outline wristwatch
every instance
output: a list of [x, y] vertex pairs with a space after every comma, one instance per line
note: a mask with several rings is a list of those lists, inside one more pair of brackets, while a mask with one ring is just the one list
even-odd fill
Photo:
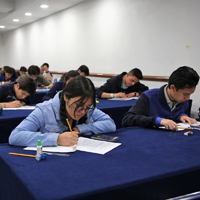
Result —
[[111, 98], [114, 98], [113, 93], [111, 93]]

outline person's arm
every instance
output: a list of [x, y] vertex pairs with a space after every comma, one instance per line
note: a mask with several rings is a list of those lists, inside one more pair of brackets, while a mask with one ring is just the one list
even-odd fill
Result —
[[17, 108], [22, 106], [26, 104], [23, 102], [18, 101], [20, 100], [14, 100], [16, 101], [8, 102], [1, 102], [0, 105], [4, 108]]
[[[112, 132], [116, 131], [116, 126], [113, 120], [106, 114], [100, 110], [96, 108], [95, 108], [94, 112], [93, 112], [91, 117], [90, 115], [92, 114], [88, 113], [88, 118], [86, 121], [86, 123], [77, 125], [76, 126], [81, 134], [90, 135], [92, 132], [96, 134], [108, 132]], [[77, 132], [77, 129], [73, 129], [76, 130]]]
[[127, 95], [125, 93], [121, 92], [114, 92], [112, 89], [112, 85], [115, 84], [115, 80], [114, 82], [112, 78], [112, 80], [110, 79], [108, 80], [107, 81], [107, 82], [96, 91], [97, 98], [107, 98], [105, 99], [114, 98], [127, 98]]
[[41, 84], [45, 86], [43, 88], [49, 89], [54, 85], [49, 81], [42, 75], [38, 75], [37, 80], [37, 82], [41, 83]]
[[148, 116], [149, 114], [149, 101], [148, 97], [144, 94], [141, 95], [141, 96], [136, 102], [124, 116], [122, 121], [122, 125], [125, 127], [136, 126], [149, 127], [153, 127], [156, 125], [155, 122], [157, 117], [155, 116]]
[[138, 97], [139, 96], [145, 91], [150, 89], [149, 88], [143, 84], [139, 82], [139, 90], [137, 92], [139, 93]]
[[52, 99], [57, 93], [60, 89], [57, 88], [59, 87], [57, 87], [59, 83], [58, 81], [58, 83], [54, 83], [53, 85], [43, 98], [42, 101], [42, 102], [47, 101], [50, 99]]
[[38, 140], [41, 140], [43, 146], [57, 146], [57, 140], [59, 133], [55, 133], [49, 132], [43, 133], [39, 131], [42, 126], [44, 126], [44, 116], [42, 111], [40, 108], [36, 107], [36, 109], [25, 119], [13, 130], [9, 138], [9, 143], [10, 145], [21, 146], [36, 146]]

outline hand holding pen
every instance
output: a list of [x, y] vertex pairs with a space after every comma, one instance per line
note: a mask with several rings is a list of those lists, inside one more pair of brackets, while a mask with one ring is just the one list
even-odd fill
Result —
[[[73, 131], [71, 129], [69, 133], [69, 131], [66, 131], [61, 134], [60, 133], [57, 140], [57, 144], [63, 146], [73, 146], [77, 144], [78, 140], [78, 135], [79, 133], [75, 131], [71, 132]], [[70, 127], [69, 130], [71, 127], [70, 125]]]

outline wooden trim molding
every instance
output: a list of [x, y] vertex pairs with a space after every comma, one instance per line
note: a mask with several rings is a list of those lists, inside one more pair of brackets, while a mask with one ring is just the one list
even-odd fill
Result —
[[[169, 78], [168, 76], [153, 76], [143, 75], [143, 80], [150, 81], [155, 81], [164, 82], [168, 82]], [[90, 73], [90, 75], [88, 76], [94, 77], [109, 78], [113, 77], [119, 74], [112, 74], [96, 73]], [[65, 71], [66, 72], [51, 71], [52, 74], [62, 74], [67, 72]]]

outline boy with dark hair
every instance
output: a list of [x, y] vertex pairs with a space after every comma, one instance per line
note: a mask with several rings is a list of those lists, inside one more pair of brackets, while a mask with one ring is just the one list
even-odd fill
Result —
[[26, 104], [28, 104], [29, 99], [27, 97], [30, 95], [34, 94], [36, 90], [36, 82], [32, 79], [28, 77], [24, 76], [19, 80], [15, 82], [6, 84], [1, 86], [0, 87], [0, 105], [4, 108], [11, 108], [20, 107]]
[[195, 70], [187, 66], [183, 66], [174, 71], [169, 78], [168, 84], [163, 86], [160, 88], [152, 89], [145, 92], [142, 95], [124, 116], [122, 123], [124, 127], [131, 126], [154, 127], [165, 126], [166, 129], [175, 130], [177, 131], [178, 129], [176, 122], [181, 122], [185, 123], [188, 122], [189, 124], [196, 123], [195, 119], [189, 117], [186, 112], [189, 108], [189, 102], [190, 96], [195, 90], [199, 80], [199, 76]]
[[23, 66], [21, 66], [19, 71], [16, 71], [17, 76], [20, 76], [26, 74], [27, 70], [27, 68]]
[[128, 72], [123, 72], [123, 73], [108, 79], [106, 83], [98, 89], [96, 93], [98, 98], [128, 98], [136, 96], [137, 97], [141, 95], [141, 93], [149, 89], [148, 87], [140, 83], [139, 80], [143, 79], [142, 71], [137, 68], [135, 68]]
[[53, 82], [53, 75], [49, 70], [49, 64], [47, 63], [43, 63], [40, 68], [40, 75], [41, 73], [44, 77], [44, 73], [47, 73], [45, 75], [46, 77], [45, 78], [51, 82]]
[[89, 69], [86, 65], [82, 65], [78, 68], [77, 72], [78, 71], [81, 76], [89, 76]]
[[0, 84], [2, 84], [2, 85], [6, 83], [14, 82], [16, 80], [17, 76], [14, 68], [8, 66], [4, 66], [4, 68], [0, 73]]
[[42, 75], [40, 73], [40, 69], [39, 67], [35, 65], [31, 65], [28, 69], [28, 74], [25, 74], [19, 77], [18, 77], [17, 81], [21, 79], [22, 77], [27, 76], [31, 78], [36, 81], [37, 86], [39, 82], [40, 83], [42, 84], [38, 87], [40, 89], [45, 88], [49, 89], [50, 88], [54, 85], [49, 81]]

